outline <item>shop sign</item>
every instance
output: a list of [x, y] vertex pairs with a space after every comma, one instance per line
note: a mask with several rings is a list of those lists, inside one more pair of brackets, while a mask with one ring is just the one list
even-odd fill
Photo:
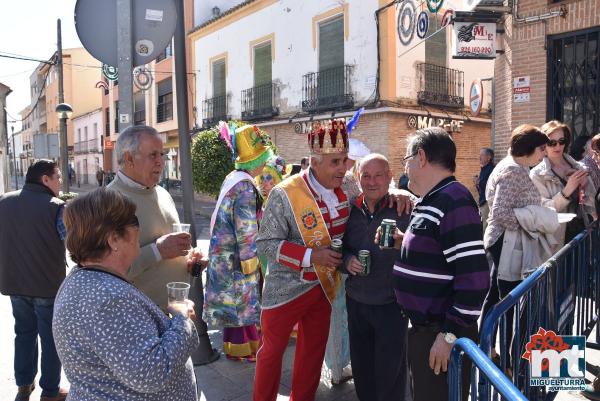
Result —
[[[317, 123], [323, 124], [328, 122], [332, 119], [328, 118], [326, 119], [309, 121], [299, 122], [294, 123], [294, 132], [297, 134], [307, 134], [313, 130], [313, 126]], [[346, 117], [344, 118], [343, 118], [346, 124], [347, 124], [351, 117]]]
[[453, 58], [458, 59], [494, 59], [496, 55], [496, 23], [462, 22], [454, 22]]
[[410, 115], [407, 120], [409, 128], [418, 129], [430, 128], [435, 127], [440, 127], [451, 133], [460, 133], [465, 120], [459, 120], [443, 118], [424, 116]]
[[104, 143], [104, 149], [106, 150], [110, 150], [114, 149], [114, 142], [109, 140], [105, 140]]
[[531, 90], [530, 85], [530, 76], [522, 76], [520, 77], [515, 77], [513, 81], [513, 100], [515, 103], [530, 102], [530, 94]]

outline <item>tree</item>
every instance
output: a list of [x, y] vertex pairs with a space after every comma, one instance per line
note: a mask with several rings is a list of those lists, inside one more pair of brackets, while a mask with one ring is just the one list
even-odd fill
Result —
[[222, 184], [225, 178], [234, 168], [231, 151], [220, 137], [217, 126], [200, 133], [193, 139], [192, 146], [192, 162], [193, 184], [194, 191], [208, 194], [214, 196], [218, 195]]

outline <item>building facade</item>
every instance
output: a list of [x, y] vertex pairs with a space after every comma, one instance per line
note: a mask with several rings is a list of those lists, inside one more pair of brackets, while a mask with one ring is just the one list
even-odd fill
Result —
[[497, 79], [496, 104], [497, 120], [494, 144], [498, 151], [506, 153], [511, 131], [520, 124], [527, 123], [538, 125], [553, 119], [561, 120], [570, 126], [575, 135], [593, 135], [600, 132], [600, 22], [600, 0], [570, 0], [564, 1], [548, 0], [513, 0], [512, 8], [503, 21], [504, 34], [500, 38], [500, 45], [504, 50], [504, 54], [497, 57], [495, 65], [495, 75]]
[[32, 119], [31, 106], [27, 106], [19, 113], [22, 123], [22, 128], [21, 132], [22, 140], [22, 146], [19, 157], [20, 157], [23, 174], [25, 174], [27, 170], [33, 161], [33, 140]]
[[103, 157], [102, 148], [102, 107], [74, 118], [73, 119], [74, 141], [74, 167], [76, 174], [76, 183], [80, 185], [83, 184], [96, 184], [96, 173], [102, 166]]
[[[432, 40], [415, 40], [406, 46], [398, 39], [398, 7], [384, 7], [389, 1], [372, 0], [324, 1], [311, 0], [300, 3], [289, 0], [255, 0], [241, 3], [205, 21], [190, 32], [196, 72], [196, 101], [202, 125], [206, 129], [225, 119], [237, 119], [255, 123], [269, 133], [286, 161], [296, 163], [309, 154], [305, 136], [314, 122], [332, 118], [350, 118], [359, 107], [367, 107], [351, 137], [361, 140], [374, 152], [382, 153], [390, 159], [396, 181], [403, 172], [400, 167], [405, 151], [407, 136], [418, 128], [429, 126], [444, 126], [453, 136], [458, 148], [458, 178], [474, 190], [472, 177], [479, 172], [479, 148], [490, 145], [491, 108], [491, 85], [485, 83], [482, 113], [478, 117], [468, 116], [468, 91], [472, 80], [491, 78], [493, 74], [493, 60], [454, 60], [451, 56], [451, 29], [444, 29]], [[439, 29], [444, 9], [429, 15], [429, 24]]]

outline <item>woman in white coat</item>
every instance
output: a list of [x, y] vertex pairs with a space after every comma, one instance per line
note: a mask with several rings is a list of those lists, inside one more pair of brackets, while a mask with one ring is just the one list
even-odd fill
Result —
[[572, 140], [571, 130], [568, 126], [556, 120], [552, 120], [541, 127], [541, 131], [547, 135], [549, 139], [546, 150], [546, 156], [541, 163], [531, 170], [530, 177], [542, 196], [542, 205], [553, 208], [559, 213], [575, 213], [579, 216], [569, 224], [562, 223], [554, 235], [557, 245], [557, 250], [581, 231], [588, 222], [587, 216], [595, 216], [594, 201], [596, 190], [589, 175], [584, 166], [567, 154], [568, 147]]

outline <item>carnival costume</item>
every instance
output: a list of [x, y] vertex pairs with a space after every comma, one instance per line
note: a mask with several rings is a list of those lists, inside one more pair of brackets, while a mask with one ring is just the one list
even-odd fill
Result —
[[[329, 330], [331, 307], [341, 283], [339, 271], [330, 272], [326, 267], [310, 264], [310, 249], [330, 246], [331, 239], [342, 239], [349, 213], [348, 199], [341, 188], [329, 189], [322, 187], [310, 169], [290, 177], [271, 190], [257, 239], [258, 254], [267, 256], [268, 266], [263, 293], [261, 322], [262, 334], [261, 347], [258, 352], [254, 392], [254, 401], [276, 401], [280, 380], [283, 354], [287, 346], [289, 336], [295, 323], [299, 325], [290, 400], [313, 400], [318, 386]], [[343, 154], [348, 152], [348, 140], [344, 120], [335, 120], [325, 125], [318, 125], [307, 135], [312, 155], [338, 153]]]
[[223, 123], [220, 128], [222, 137], [231, 147], [234, 153], [236, 170], [230, 173], [223, 183], [215, 209], [211, 218], [209, 255], [204, 312], [204, 317], [207, 322], [215, 326], [223, 327], [223, 350], [227, 357], [231, 359], [254, 361], [259, 339], [256, 326], [260, 318], [259, 288], [260, 276], [259, 261], [256, 252], [256, 238], [258, 230], [257, 213], [261, 207], [261, 199], [253, 177], [246, 172], [262, 166], [267, 159], [273, 155], [271, 149], [265, 146], [257, 128], [252, 126], [230, 129]]

